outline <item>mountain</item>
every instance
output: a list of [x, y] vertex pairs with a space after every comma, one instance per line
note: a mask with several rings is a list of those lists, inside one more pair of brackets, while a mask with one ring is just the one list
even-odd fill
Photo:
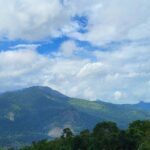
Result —
[[95, 118], [95, 116], [98, 117], [99, 121], [113, 121], [117, 123], [120, 128], [126, 128], [131, 121], [142, 119], [140, 120], [146, 119], [150, 119], [150, 112], [149, 110], [145, 110], [136, 106], [139, 104], [127, 105], [122, 105], [109, 103], [101, 101], [93, 101], [95, 102], [83, 100], [77, 99], [71, 99], [69, 102], [78, 110], [84, 112], [88, 113], [86, 114], [92, 114]]
[[91, 129], [97, 122], [109, 120], [118, 123], [119, 127], [124, 128], [128, 126], [128, 124], [134, 120], [141, 119], [150, 119], [150, 113], [148, 109], [142, 109], [141, 104], [131, 105], [118, 105], [104, 102], [100, 101], [89, 101], [81, 99], [73, 98], [64, 95], [59, 92], [47, 87], [36, 86], [16, 91], [0, 94], [0, 145], [5, 146], [9, 146], [18, 147], [18, 146], [31, 143], [32, 141], [36, 141], [42, 139], [48, 138], [50, 139], [55, 137], [60, 136], [62, 129], [68, 127], [72, 129], [76, 134], [80, 131], [85, 128]]
[[142, 101], [140, 102], [139, 103], [134, 105], [134, 107], [145, 111], [150, 111], [150, 103], [147, 103]]

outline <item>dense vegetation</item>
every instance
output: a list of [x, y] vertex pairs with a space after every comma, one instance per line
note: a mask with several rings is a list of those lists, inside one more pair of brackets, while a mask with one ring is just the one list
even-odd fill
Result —
[[82, 131], [79, 135], [73, 135], [73, 132], [68, 128], [64, 129], [61, 137], [51, 141], [45, 140], [44, 140], [37, 142], [33, 142], [31, 146], [26, 146], [28, 147], [21, 148], [21, 150], [150, 150], [150, 121], [143, 121], [137, 120], [139, 121], [135, 121], [129, 125], [128, 129], [124, 130], [120, 130], [114, 122], [106, 122], [98, 123], [91, 132], [87, 129]]

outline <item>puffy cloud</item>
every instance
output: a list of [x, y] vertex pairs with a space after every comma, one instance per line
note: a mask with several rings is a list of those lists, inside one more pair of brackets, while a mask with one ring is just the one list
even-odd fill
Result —
[[76, 42], [72, 40], [67, 40], [69, 41], [65, 41], [64, 44], [63, 42], [59, 49], [59, 52], [54, 52], [53, 54], [54, 56], [63, 57], [73, 57], [77, 56], [75, 55], [79, 53], [84, 49], [80, 47], [76, 44]]
[[77, 38], [81, 40], [85, 40], [90, 42], [95, 45], [104, 45], [113, 41], [130, 40], [138, 40], [145, 39], [149, 38], [150, 34], [149, 25], [150, 20], [149, 13], [150, 2], [147, 0], [135, 0], [129, 1], [125, 0], [119, 1], [121, 0], [104, 0], [98, 1], [100, 0], [95, 0], [91, 2], [88, 2], [84, 0], [83, 0], [79, 3], [76, 1], [72, 2], [75, 7], [80, 8], [82, 7], [82, 12], [80, 13], [88, 17], [88, 23], [87, 28], [88, 32], [84, 33], [74, 32], [70, 33], [70, 36]]
[[[45, 65], [47, 61], [46, 57], [39, 55], [35, 50], [35, 45], [30, 46], [32, 45], [23, 46], [19, 45], [13, 51], [11, 50], [0, 52], [0, 79], [1, 85], [0, 89], [1, 91], [15, 88], [19, 88], [34, 84], [34, 81], [36, 84], [39, 79], [37, 77], [36, 79], [36, 74], [40, 74], [39, 68], [42, 68], [44, 64]], [[30, 78], [32, 78], [32, 83], [30, 79]], [[31, 47], [30, 48], [30, 49], [27, 48]], [[17, 48], [20, 47], [22, 48]]]
[[[129, 1], [125, 0], [119, 1], [121, 0], [96, 0], [90, 1], [84, 0], [80, 0], [80, 4], [77, 0], [66, 0], [62, 1], [58, 0], [24, 0], [20, 1], [16, 0], [0, 0], [0, 37], [3, 38], [14, 39], [37, 40], [44, 39], [48, 37], [58, 37], [62, 35], [66, 35], [77, 39], [84, 40], [88, 41], [95, 45], [102, 45], [113, 41], [128, 40], [136, 40], [145, 39], [149, 38], [150, 33], [149, 27], [150, 21], [149, 12], [150, 2], [147, 0], [135, 0]], [[83, 33], [78, 30], [81, 28], [83, 28], [81, 24], [74, 20], [73, 19], [74, 16], [85, 16], [88, 20], [86, 26], [87, 32]]]
[[114, 92], [114, 99], [119, 101], [124, 98], [124, 94], [122, 92], [118, 91]]
[[88, 63], [82, 68], [81, 69], [77, 75], [79, 78], [83, 78], [89, 76], [95, 76], [96, 75], [97, 76], [101, 74], [102, 73], [104, 73], [104, 70], [108, 69], [106, 68], [108, 67], [100, 62], [97, 62], [93, 63], [89, 62], [91, 63]]
[[48, 132], [48, 136], [55, 138], [60, 137], [62, 134], [63, 129], [59, 127], [56, 127], [52, 129]]
[[150, 68], [149, 70], [150, 62], [149, 58], [150, 56], [149, 49], [150, 47], [141, 45], [133, 44], [135, 45], [129, 45], [119, 50], [111, 51], [94, 51], [89, 54], [94, 56], [98, 59], [94, 62], [89, 58], [71, 57], [67, 57], [69, 58], [55, 56], [55, 57], [40, 55], [36, 50], [36, 45], [22, 45], [16, 46], [16, 49], [10, 50], [4, 52], [0, 52], [0, 91], [12, 90], [15, 89], [35, 85], [40, 85], [49, 86], [55, 89], [60, 91], [65, 94], [73, 97], [77, 97], [84, 98], [92, 100], [99, 99], [111, 102], [118, 103], [133, 103], [137, 102], [141, 100], [149, 101], [150, 99], [149, 91], [150, 86], [149, 82], [150, 74]]
[[62, 44], [60, 49], [61, 49], [62, 54], [65, 56], [72, 56], [75, 50], [77, 50], [77, 48], [74, 42], [72, 41], [68, 41]]
[[[66, 0], [62, 1], [56, 0], [24, 0], [20, 1], [16, 0], [0, 0], [0, 36], [1, 40], [5, 38], [11, 40], [18, 39], [39, 41], [47, 38], [51, 38], [63, 36], [68, 36], [69, 40], [64, 42], [60, 47], [59, 52], [54, 52], [47, 56], [38, 53], [37, 50], [38, 45], [32, 44], [26, 45], [19, 45], [12, 47], [6, 51], [0, 52], [0, 91], [4, 91], [35, 85], [47, 85], [70, 96], [84, 98], [93, 100], [98, 99], [118, 103], [133, 103], [141, 100], [150, 101], [150, 96], [149, 92], [150, 86], [150, 47], [149, 43], [150, 33], [150, 19], [149, 15], [150, 1], [146, 0], [134, 0], [130, 1], [124, 0], [94, 0], [90, 1], [84, 0]], [[103, 45], [104, 47], [110, 45], [104, 52], [96, 49], [87, 50], [82, 47], [79, 47], [75, 41], [87, 41], [94, 47]], [[111, 43], [121, 43], [119, 48], [111, 48]], [[86, 23], [82, 24], [82, 17], [87, 19]], [[73, 17], [79, 16], [77, 20]]]
[[0, 37], [2, 38], [6, 38], [14, 40], [15, 39], [36, 40], [38, 41], [44, 38], [49, 37], [57, 37], [61, 35], [62, 29], [63, 31], [66, 27], [68, 31], [69, 31], [77, 27], [76, 26], [76, 25], [70, 21], [70, 20], [72, 16], [72, 12], [67, 11], [67, 9], [63, 6], [59, 0], [31, 0], [33, 1], [28, 0], [24, 0], [20, 1], [16, 0], [8, 0], [4, 1], [0, 0], [0, 23], [1, 21], [0, 28]]

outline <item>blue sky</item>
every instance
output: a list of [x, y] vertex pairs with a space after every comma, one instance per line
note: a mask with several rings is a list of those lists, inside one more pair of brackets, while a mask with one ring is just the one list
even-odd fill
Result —
[[57, 90], [69, 96], [94, 100], [98, 99], [114, 103], [136, 103], [142, 101], [150, 102], [150, 35], [150, 2], [147, 0], [121, 0], [94, 0], [90, 1], [84, 0], [80, 0], [80, 4], [77, 0], [42, 0], [24, 0], [20, 1], [16, 0], [0, 0], [0, 84], [0, 92], [18, 89], [36, 85], [48, 86]]

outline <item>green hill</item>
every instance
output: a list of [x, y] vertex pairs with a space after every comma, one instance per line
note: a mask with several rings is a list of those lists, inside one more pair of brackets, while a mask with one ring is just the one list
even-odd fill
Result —
[[124, 128], [128, 126], [128, 124], [134, 120], [141, 119], [150, 119], [150, 111], [140, 108], [135, 105], [119, 105], [107, 103], [100, 101], [93, 101], [95, 102], [75, 98], [71, 98], [60, 93], [48, 87], [44, 87], [36, 86], [12, 92], [7, 92], [0, 95], [0, 145], [5, 146], [9, 146], [17, 147], [21, 145], [27, 144], [38, 140], [47, 138], [50, 139], [59, 136], [64, 128], [68, 127], [72, 129], [76, 133], [80, 132], [82, 129], [87, 128], [92, 129], [94, 125], [98, 122], [107, 120], [116, 122], [120, 126], [118, 127]]

